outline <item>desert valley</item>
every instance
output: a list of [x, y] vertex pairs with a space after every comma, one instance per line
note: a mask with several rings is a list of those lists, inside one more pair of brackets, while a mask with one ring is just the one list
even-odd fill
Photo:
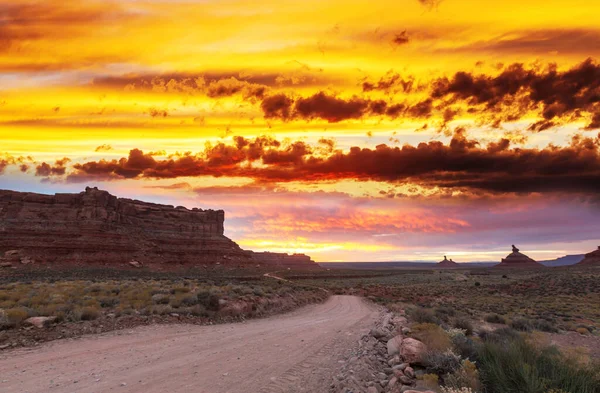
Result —
[[600, 2], [588, 0], [301, 0], [0, 0], [0, 393], [600, 393]]
[[[269, 392], [411, 392], [524, 391], [543, 374], [546, 386], [566, 386], [583, 393], [599, 391], [598, 369], [594, 365], [600, 358], [600, 251], [589, 252], [570, 266], [548, 267], [529, 258], [516, 247], [496, 265], [462, 264], [447, 258], [436, 264], [371, 263], [317, 264], [305, 255], [245, 251], [224, 235], [224, 211], [189, 209], [118, 198], [96, 188], [86, 188], [82, 193], [47, 195], [0, 190], [0, 333], [2, 392], [122, 391]], [[503, 375], [518, 367], [537, 367], [536, 374]]]

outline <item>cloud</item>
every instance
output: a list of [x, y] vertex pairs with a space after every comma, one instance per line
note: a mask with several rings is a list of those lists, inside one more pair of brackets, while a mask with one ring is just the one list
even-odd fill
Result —
[[161, 109], [152, 107], [148, 109], [148, 114], [152, 117], [154, 118], [159, 117], [167, 117], [168, 115], [168, 111], [165, 109]]
[[436, 140], [414, 146], [393, 147], [383, 144], [370, 148], [353, 147], [348, 151], [314, 148], [301, 141], [283, 143], [267, 137], [251, 139], [236, 136], [234, 145], [222, 143], [207, 146], [201, 153], [169, 157], [163, 160], [158, 160], [138, 149], [132, 149], [128, 157], [109, 161], [104, 160], [73, 164], [67, 181], [84, 181], [92, 179], [157, 178], [174, 178], [187, 176], [244, 177], [266, 184], [296, 181], [305, 182], [324, 182], [351, 179], [362, 181], [370, 180], [395, 184], [412, 184], [431, 189], [458, 191], [469, 194], [488, 193], [492, 194], [549, 192], [582, 193], [594, 194], [600, 192], [600, 138], [575, 137], [569, 146], [561, 147], [550, 145], [543, 149], [510, 148], [510, 139], [503, 138], [484, 147], [477, 140], [469, 139], [464, 129], [458, 127], [448, 145]]
[[453, 51], [466, 51], [475, 53], [490, 52], [496, 54], [500, 54], [504, 53], [509, 55], [520, 54], [532, 54], [545, 55], [553, 53], [564, 55], [582, 55], [587, 56], [600, 54], [600, 30], [592, 29], [546, 29], [542, 30], [534, 30], [510, 32], [497, 37], [491, 40], [477, 42], [457, 48], [453, 48]]
[[353, 96], [349, 98], [342, 98], [321, 91], [307, 97], [294, 98], [283, 93], [265, 97], [260, 106], [266, 119], [278, 119], [283, 121], [296, 120], [324, 120], [330, 123], [335, 123], [347, 120], [364, 118], [368, 116], [386, 116], [392, 118], [396, 118], [402, 115], [414, 118], [427, 118], [431, 116], [434, 109], [432, 99], [427, 99], [412, 105], [400, 103], [395, 104], [379, 99], [374, 100], [357, 96]]
[[93, 151], [98, 152], [102, 152], [109, 151], [113, 150], [112, 146], [108, 144], [104, 144], [99, 146]]
[[415, 79], [412, 75], [405, 78], [401, 77], [401, 75], [393, 71], [389, 71], [376, 82], [373, 82], [366, 80], [362, 83], [362, 88], [363, 92], [369, 92], [377, 90], [387, 93], [399, 93], [397, 92], [409, 93], [413, 92], [413, 89], [416, 89], [415, 83]]
[[396, 34], [395, 35], [392, 40], [392, 44], [398, 46], [408, 44], [410, 40], [406, 30], [405, 30], [400, 33]]
[[463, 102], [470, 106], [473, 112], [478, 112], [483, 116], [487, 114], [505, 121], [513, 121], [521, 118], [531, 111], [535, 111], [547, 122], [532, 125], [532, 130], [539, 131], [552, 125], [549, 121], [581, 117], [581, 111], [594, 113], [600, 110], [600, 66], [593, 59], [588, 59], [566, 71], [558, 71], [556, 66], [551, 65], [546, 69], [526, 68], [523, 64], [517, 63], [507, 66], [498, 76], [477, 75], [467, 72], [458, 72], [451, 78], [439, 78], [432, 83], [431, 97], [435, 99], [444, 99], [448, 103]]
[[29, 168], [28, 164], [35, 163], [34, 159], [30, 156], [14, 156], [10, 154], [6, 153], [0, 153], [0, 175], [3, 175], [7, 167], [14, 165], [19, 165], [20, 172], [26, 172]]
[[54, 165], [50, 165], [44, 162], [36, 166], [35, 175], [40, 177], [59, 176], [65, 175], [67, 167], [66, 168], [67, 164], [72, 160], [66, 157], [65, 158], [59, 159], [55, 161]]

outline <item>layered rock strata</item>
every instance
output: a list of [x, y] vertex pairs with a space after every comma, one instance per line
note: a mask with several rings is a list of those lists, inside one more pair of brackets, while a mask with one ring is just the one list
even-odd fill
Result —
[[137, 268], [149, 264], [233, 264], [316, 265], [309, 257], [302, 255], [292, 256], [285, 254], [270, 253], [266, 256], [241, 249], [236, 243], [224, 235], [224, 210], [188, 209], [180, 206], [176, 207], [116, 197], [105, 191], [87, 187], [82, 193], [48, 195], [0, 190], [0, 256], [4, 255], [1, 262], [5, 264], [59, 263], [94, 264], [109, 265], [123, 263]]

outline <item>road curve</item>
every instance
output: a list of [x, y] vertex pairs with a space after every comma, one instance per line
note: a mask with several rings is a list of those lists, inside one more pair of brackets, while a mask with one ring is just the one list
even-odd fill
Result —
[[183, 325], [157, 325], [70, 340], [55, 341], [33, 349], [18, 349], [0, 353], [0, 391], [4, 393], [45, 392], [158, 392], [231, 393], [326, 392], [338, 368], [343, 351], [356, 344], [359, 337], [366, 332], [378, 315], [378, 309], [360, 298], [351, 296], [333, 296], [323, 304], [308, 306], [287, 314], [241, 323], [207, 326]]

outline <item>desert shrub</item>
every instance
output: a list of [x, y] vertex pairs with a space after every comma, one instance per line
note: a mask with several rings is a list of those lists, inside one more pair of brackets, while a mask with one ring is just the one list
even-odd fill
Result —
[[454, 352], [462, 358], [466, 359], [475, 360], [477, 359], [477, 347], [474, 341], [470, 338], [464, 335], [458, 334], [451, 336], [452, 347]]
[[488, 341], [481, 346], [479, 357], [479, 367], [480, 377], [487, 393], [505, 393], [509, 392], [522, 393], [544, 393], [552, 389], [559, 389], [571, 393], [597, 393], [600, 389], [599, 369], [594, 366], [578, 364], [573, 364], [554, 347], [536, 347], [523, 338], [519, 336], [504, 344]]
[[162, 294], [153, 294], [151, 298], [153, 303], [156, 304], [169, 304], [170, 300], [170, 298], [168, 295]]
[[454, 372], [456, 370], [461, 366], [461, 361], [459, 357], [450, 350], [444, 352], [434, 351], [428, 351], [423, 357], [422, 362], [426, 367], [427, 373], [431, 373], [435, 374], [439, 376]]
[[468, 318], [464, 317], [458, 317], [453, 320], [453, 324], [452, 325], [456, 328], [464, 330], [466, 335], [469, 336], [473, 334], [473, 332], [474, 328], [472, 323]]
[[498, 314], [489, 314], [485, 316], [484, 320], [489, 323], [502, 324], [506, 324], [506, 319], [502, 316]]
[[514, 329], [519, 331], [530, 332], [533, 330], [533, 325], [531, 321], [527, 319], [518, 317], [518, 318], [513, 319], [510, 324], [510, 326]]
[[407, 312], [408, 317], [414, 322], [421, 324], [425, 323], [434, 324], [439, 324], [439, 320], [434, 314], [431, 310], [421, 307], [410, 308]]
[[181, 303], [186, 306], [193, 306], [197, 304], [198, 302], [198, 298], [194, 296], [190, 295], [188, 295], [181, 298]]
[[463, 388], [468, 388], [477, 391], [480, 387], [479, 373], [475, 364], [468, 360], [463, 360], [459, 368], [452, 373], [449, 373], [444, 376], [444, 384], [449, 388], [453, 388], [459, 391]]
[[152, 306], [149, 310], [151, 314], [160, 315], [164, 315], [172, 313], [173, 311], [172, 307], [169, 305], [159, 304]]
[[429, 389], [438, 389], [439, 387], [439, 376], [435, 374], [424, 374], [421, 379], [424, 386], [425, 387]]
[[256, 287], [253, 289], [253, 293], [254, 295], [262, 297], [265, 296], [265, 293], [262, 288], [258, 287]]
[[452, 307], [446, 306], [442, 306], [435, 309], [434, 314], [436, 318], [442, 321], [447, 322], [449, 321], [451, 317], [455, 316], [456, 312]]
[[188, 293], [192, 290], [188, 287], [184, 287], [175, 287], [170, 290], [171, 295], [172, 294], [177, 294]]
[[82, 320], [82, 310], [79, 308], [74, 308], [70, 310], [69, 310], [66, 315], [68, 320], [72, 322], [78, 322]]
[[220, 299], [218, 295], [210, 291], [200, 291], [197, 295], [198, 303], [204, 306], [206, 310], [213, 311], [218, 311], [220, 307], [219, 302]]
[[190, 312], [191, 315], [196, 316], [203, 317], [207, 317], [208, 315], [207, 311], [204, 306], [203, 306], [199, 304], [194, 305], [196, 306], [191, 307]]
[[102, 297], [98, 299], [101, 307], [104, 308], [114, 307], [115, 306], [119, 304], [119, 299], [115, 297]]
[[503, 345], [508, 343], [518, 338], [520, 334], [515, 330], [509, 327], [504, 327], [491, 331], [480, 331], [479, 336], [482, 341], [495, 343]]
[[439, 326], [431, 323], [423, 323], [421, 324], [416, 324], [412, 326], [412, 336], [426, 344], [428, 348], [434, 351], [447, 351], [451, 346], [450, 336]]
[[91, 307], [84, 307], [81, 311], [81, 320], [93, 320], [97, 319], [100, 315], [100, 311], [98, 309]]
[[23, 308], [14, 308], [4, 311], [0, 316], [0, 329], [5, 328], [11, 328], [18, 327], [23, 321], [29, 317], [29, 314], [27, 310]]
[[555, 333], [559, 331], [559, 330], [554, 324], [549, 321], [543, 319], [539, 319], [532, 322], [533, 326], [536, 330], [537, 330], [545, 332]]
[[587, 328], [581, 327], [576, 329], [576, 332], [583, 335], [588, 335], [590, 332]]

